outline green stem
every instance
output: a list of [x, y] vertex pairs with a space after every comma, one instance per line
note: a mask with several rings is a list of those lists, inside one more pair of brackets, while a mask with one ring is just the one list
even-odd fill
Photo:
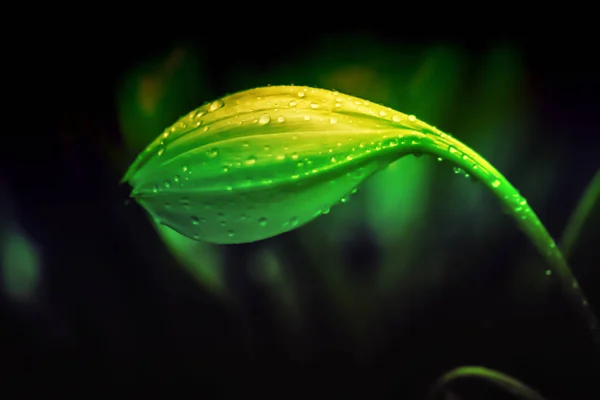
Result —
[[577, 240], [580, 232], [595, 203], [600, 197], [600, 171], [599, 169], [586, 189], [569, 220], [562, 237], [560, 241], [560, 247], [565, 258], [568, 258], [573, 246]]
[[435, 134], [412, 133], [417, 141], [416, 150], [425, 153], [440, 157], [454, 164], [482, 182], [495, 195], [506, 210], [515, 220], [518, 226], [530, 239], [538, 250], [546, 260], [559, 282], [562, 292], [574, 311], [584, 322], [591, 333], [596, 345], [600, 345], [600, 332], [597, 318], [582, 291], [577, 280], [565, 260], [561, 252], [535, 213], [518, 191], [508, 180], [487, 161], [473, 150], [455, 138], [436, 130]]
[[429, 394], [429, 400], [435, 400], [439, 393], [452, 382], [458, 379], [469, 378], [476, 378], [481, 379], [495, 386], [505, 390], [518, 398], [528, 400], [545, 400], [544, 397], [518, 380], [498, 371], [479, 366], [464, 366], [451, 370], [443, 375], [436, 381]]

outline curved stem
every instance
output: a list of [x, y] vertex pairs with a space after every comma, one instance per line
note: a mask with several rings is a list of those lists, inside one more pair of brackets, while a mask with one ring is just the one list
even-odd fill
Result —
[[560, 247], [565, 258], [568, 258], [573, 246], [577, 240], [580, 232], [595, 203], [600, 197], [600, 169], [599, 169], [586, 189], [569, 220], [560, 241]]
[[458, 140], [451, 136], [438, 131], [434, 134], [414, 134], [418, 140], [417, 151], [444, 158], [479, 180], [497, 197], [504, 208], [515, 220], [518, 226], [530, 239], [548, 263], [553, 273], [558, 280], [563, 293], [575, 313], [579, 315], [590, 331], [596, 345], [600, 347], [600, 332], [597, 318], [592, 310], [577, 281], [558, 247], [526, 200], [508, 180], [488, 162], [473, 150]]
[[518, 380], [498, 371], [479, 366], [463, 366], [452, 370], [444, 374], [436, 381], [429, 394], [428, 399], [435, 400], [439, 393], [452, 382], [458, 379], [469, 378], [477, 378], [485, 381], [495, 386], [505, 390], [518, 398], [528, 400], [545, 400], [544, 397]]

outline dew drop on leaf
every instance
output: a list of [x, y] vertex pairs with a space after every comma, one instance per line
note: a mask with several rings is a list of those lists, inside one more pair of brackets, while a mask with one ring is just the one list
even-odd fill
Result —
[[266, 114], [262, 114], [259, 119], [258, 122], [260, 125], [264, 125], [268, 124], [271, 120], [269, 114], [264, 113]]
[[221, 100], [214, 100], [210, 105], [208, 110], [211, 112], [213, 112], [223, 107], [224, 106], [224, 102]]

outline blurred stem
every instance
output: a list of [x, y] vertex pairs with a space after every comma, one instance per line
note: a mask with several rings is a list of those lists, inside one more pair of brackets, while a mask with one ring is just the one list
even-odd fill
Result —
[[513, 217], [519, 227], [529, 238], [547, 262], [558, 280], [564, 296], [571, 305], [573, 312], [579, 315], [590, 331], [597, 346], [600, 346], [600, 334], [598, 320], [590, 306], [577, 281], [562, 254], [538, 217], [519, 192], [507, 179], [488, 162], [476, 152], [455, 138], [436, 129], [429, 127], [434, 132], [425, 134], [414, 131], [405, 136], [410, 144], [405, 145], [411, 150], [400, 150], [411, 154], [422, 153], [430, 154], [447, 160], [479, 180], [497, 197], [507, 213]]
[[596, 173], [591, 182], [587, 187], [575, 209], [569, 219], [560, 242], [560, 247], [565, 258], [568, 258], [571, 251], [578, 238], [583, 226], [592, 210], [600, 195], [600, 168]]
[[435, 400], [438, 395], [451, 383], [459, 379], [470, 378], [480, 379], [506, 391], [520, 399], [531, 400], [545, 400], [544, 397], [518, 380], [498, 371], [479, 366], [463, 366], [452, 370], [444, 374], [436, 381], [429, 394], [428, 400]]

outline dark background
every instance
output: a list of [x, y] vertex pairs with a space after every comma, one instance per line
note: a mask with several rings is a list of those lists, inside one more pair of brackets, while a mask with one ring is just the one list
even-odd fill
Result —
[[[554, 164], [551, 194], [542, 219], [553, 236], [559, 237], [574, 206], [600, 164], [600, 142], [597, 125], [600, 64], [590, 51], [595, 44], [583, 34], [555, 32], [545, 25], [544, 33], [499, 35], [485, 31], [453, 33], [444, 29], [426, 29], [419, 35], [415, 29], [314, 27], [299, 30], [284, 24], [278, 30], [289, 31], [293, 41], [256, 24], [254, 37], [228, 24], [223, 29], [203, 27], [208, 33], [184, 35], [166, 27], [116, 31], [106, 24], [103, 31], [76, 29], [42, 42], [27, 68], [37, 59], [39, 70], [33, 72], [39, 90], [28, 99], [43, 110], [38, 117], [34, 106], [28, 117], [45, 119], [7, 134], [13, 150], [3, 156], [3, 182], [13, 201], [9, 212], [40, 247], [44, 263], [42, 293], [34, 303], [22, 304], [0, 295], [0, 364], [6, 371], [0, 379], [57, 394], [78, 385], [83, 394], [102, 388], [132, 387], [145, 394], [166, 384], [191, 396], [215, 397], [320, 395], [365, 396], [372, 398], [424, 398], [428, 386], [444, 371], [465, 364], [485, 365], [511, 374], [541, 391], [549, 399], [590, 399], [598, 397], [599, 356], [586, 332], [554, 287], [533, 315], [500, 296], [515, 260], [526, 258], [536, 264], [544, 264], [518, 230], [506, 225], [489, 238], [468, 243], [464, 241], [435, 248], [446, 256], [449, 268], [486, 262], [487, 279], [449, 283], [442, 294], [400, 326], [389, 318], [375, 348], [365, 357], [356, 357], [351, 342], [329, 313], [317, 291], [306, 304], [310, 316], [306, 354], [292, 357], [283, 347], [283, 332], [260, 290], [238, 272], [255, 248], [249, 244], [222, 248], [228, 285], [240, 300], [243, 312], [232, 312], [220, 300], [202, 290], [186, 271], [175, 266], [175, 261], [137, 206], [124, 207], [129, 189], [117, 185], [121, 175], [108, 167], [108, 156], [92, 137], [100, 135], [118, 147], [122, 144], [115, 106], [115, 88], [125, 71], [181, 42], [200, 47], [207, 62], [204, 71], [211, 93], [224, 94], [232, 89], [227, 85], [229, 66], [242, 63], [254, 69], [268, 68], [295, 54], [309, 51], [314, 42], [325, 36], [367, 34], [387, 43], [407, 42], [420, 47], [442, 42], [457, 44], [474, 57], [496, 42], [509, 42], [521, 52], [535, 96], [535, 139], [530, 152], [538, 150]], [[594, 309], [600, 310], [598, 238], [599, 212], [596, 206], [570, 260]], [[479, 384], [464, 382], [454, 390], [462, 398], [505, 398]], [[293, 232], [271, 242], [298, 260], [300, 283], [303, 252]], [[358, 242], [344, 246], [351, 258], [376, 258], [378, 249]], [[270, 51], [257, 51], [254, 44], [262, 39], [274, 42]], [[506, 175], [518, 180], [518, 161]]]

